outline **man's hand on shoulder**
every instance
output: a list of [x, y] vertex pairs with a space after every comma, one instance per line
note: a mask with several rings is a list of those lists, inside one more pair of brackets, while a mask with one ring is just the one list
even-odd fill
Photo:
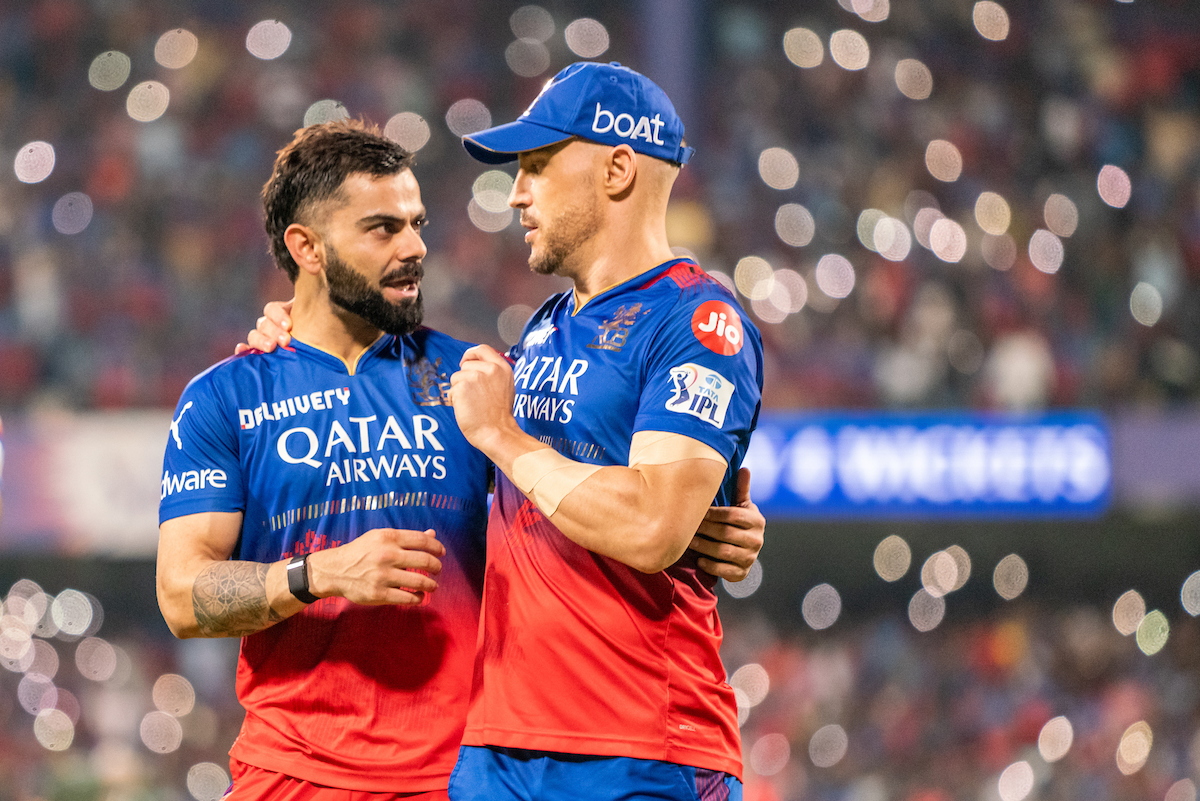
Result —
[[710, 507], [689, 547], [700, 555], [698, 565], [705, 572], [735, 583], [746, 578], [764, 543], [765, 519], [749, 496], [750, 470], [744, 467], [738, 472], [737, 505], [732, 507]]
[[290, 344], [292, 323], [290, 315], [295, 299], [283, 302], [271, 301], [264, 308], [264, 314], [258, 319], [256, 328], [248, 333], [247, 343], [238, 343], [235, 347], [235, 355], [252, 350], [271, 352], [278, 346], [286, 347]]
[[410, 606], [422, 603], [426, 595], [438, 588], [435, 578], [441, 571], [440, 557], [445, 556], [445, 547], [437, 540], [434, 530], [419, 531], [400, 529], [382, 528], [368, 531], [345, 545], [314, 552], [308, 558], [310, 590], [319, 597], [340, 596], [356, 603], [367, 605], [397, 604]]

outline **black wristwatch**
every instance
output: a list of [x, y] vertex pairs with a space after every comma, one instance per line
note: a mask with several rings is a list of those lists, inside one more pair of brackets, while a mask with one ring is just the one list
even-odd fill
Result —
[[289, 591], [298, 599], [308, 605], [320, 599], [310, 591], [309, 578], [307, 568], [307, 561], [309, 554], [303, 554], [292, 558], [286, 568]]

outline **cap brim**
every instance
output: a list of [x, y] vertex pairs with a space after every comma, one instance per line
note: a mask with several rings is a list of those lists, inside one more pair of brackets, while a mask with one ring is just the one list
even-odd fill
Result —
[[477, 160], [489, 164], [502, 164], [516, 160], [520, 153], [535, 150], [570, 139], [574, 135], [522, 120], [509, 123], [464, 136], [463, 144], [468, 153]]

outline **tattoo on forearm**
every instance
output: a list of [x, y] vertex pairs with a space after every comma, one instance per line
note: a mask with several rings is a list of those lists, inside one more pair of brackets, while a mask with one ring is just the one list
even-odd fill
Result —
[[214, 564], [202, 570], [194, 582], [192, 596], [194, 613], [201, 632], [207, 636], [244, 636], [264, 629], [283, 619], [269, 604], [266, 593], [266, 581], [269, 565], [260, 563], [235, 561]]

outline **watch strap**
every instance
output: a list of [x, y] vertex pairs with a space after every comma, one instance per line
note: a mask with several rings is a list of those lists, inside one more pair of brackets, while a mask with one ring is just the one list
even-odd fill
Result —
[[286, 567], [288, 586], [290, 593], [304, 603], [311, 604], [320, 599], [310, 591], [307, 563], [308, 554], [302, 554], [292, 558]]

